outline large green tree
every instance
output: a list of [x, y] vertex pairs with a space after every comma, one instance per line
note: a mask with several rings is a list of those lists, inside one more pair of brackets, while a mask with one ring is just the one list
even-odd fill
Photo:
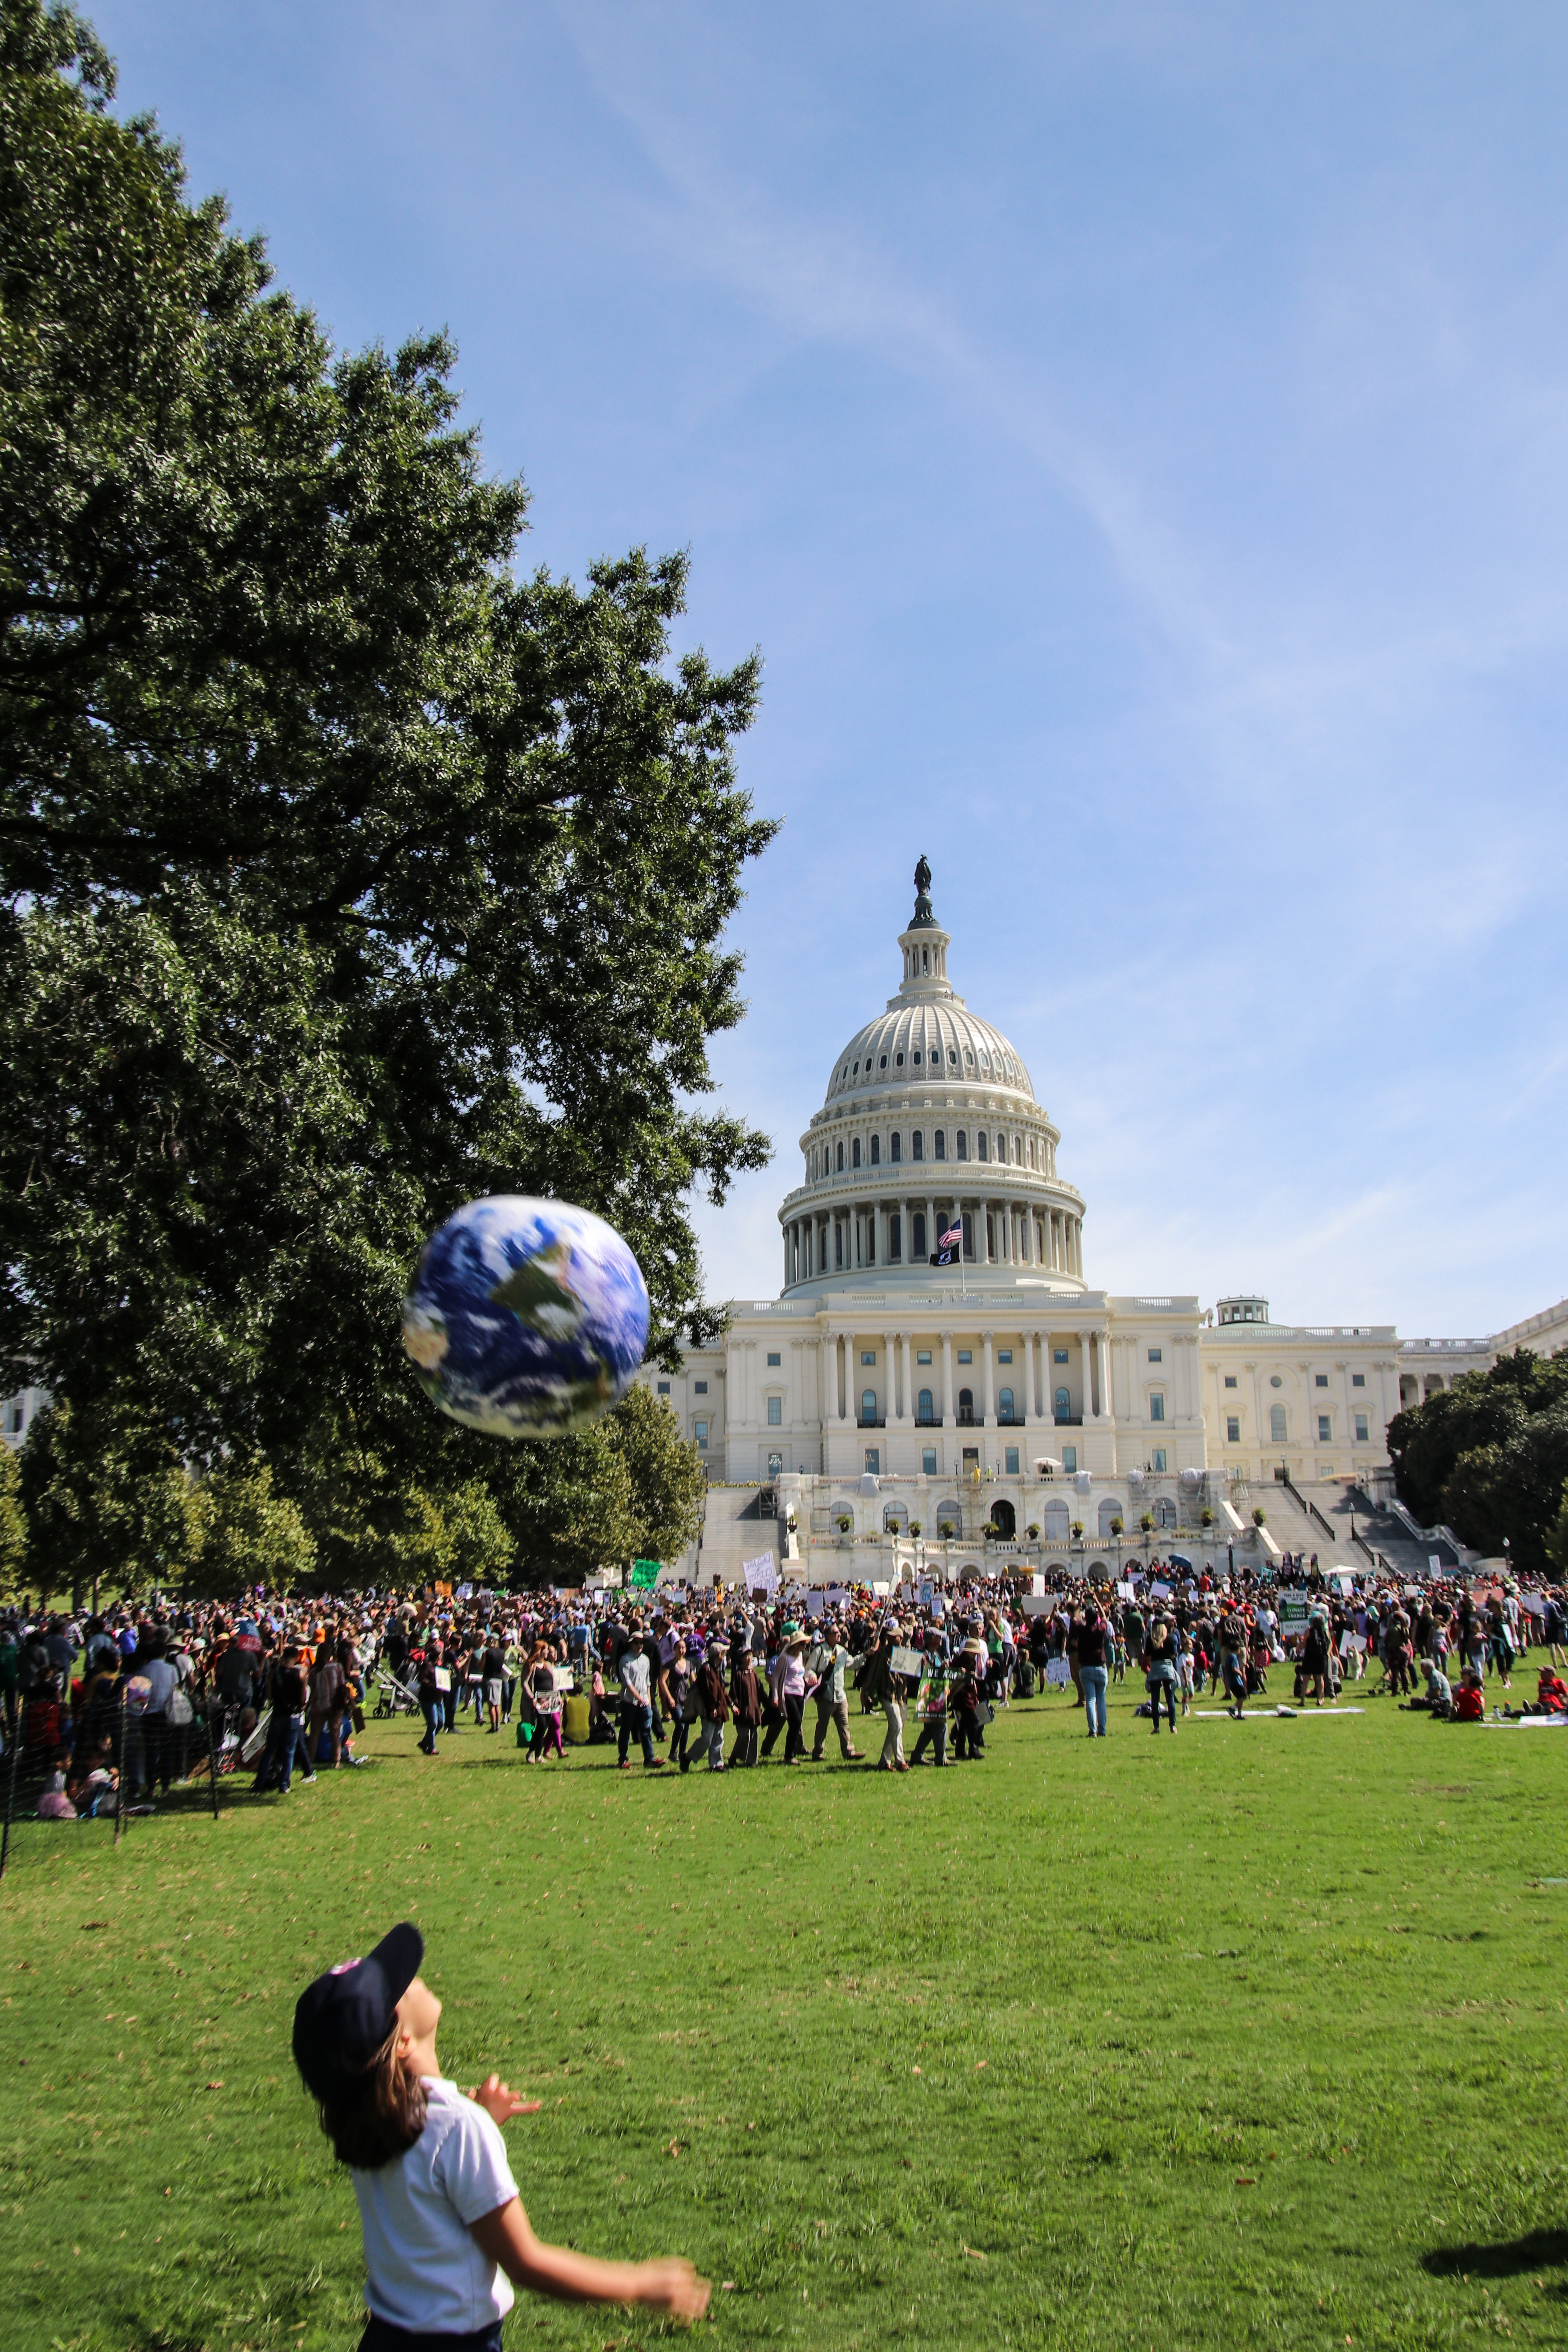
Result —
[[0, 979], [14, 1012], [0, 1039], [0, 1166], [9, 1246], [0, 1304], [0, 1379], [45, 1378], [85, 1409], [133, 1393], [194, 1458], [261, 1450], [280, 1469], [318, 1449], [325, 1413], [438, 1500], [477, 1474], [434, 1430], [398, 1354], [396, 1304], [423, 1234], [467, 1196], [505, 1189], [571, 1197], [608, 1217], [637, 1250], [653, 1301], [655, 1350], [711, 1335], [688, 1201], [766, 1158], [764, 1139], [709, 1108], [708, 1040], [740, 1017], [737, 961], [722, 943], [745, 866], [771, 835], [736, 784], [732, 743], [755, 709], [757, 661], [721, 672], [673, 644], [687, 567], [637, 552], [591, 567], [584, 585], [512, 570], [526, 492], [483, 475], [476, 433], [458, 422], [444, 339], [340, 354], [304, 306], [270, 287], [262, 246], [229, 235], [219, 201], [187, 202], [180, 154], [150, 122], [115, 115], [110, 62], [69, 7], [0, 0]]
[[1401, 1498], [1424, 1525], [1447, 1522], [1465, 1543], [1490, 1554], [1500, 1554], [1506, 1539], [1519, 1566], [1536, 1573], [1546, 1564], [1548, 1538], [1558, 1517], [1568, 1476], [1568, 1349], [1546, 1360], [1521, 1349], [1394, 1417], [1389, 1425], [1388, 1446]]

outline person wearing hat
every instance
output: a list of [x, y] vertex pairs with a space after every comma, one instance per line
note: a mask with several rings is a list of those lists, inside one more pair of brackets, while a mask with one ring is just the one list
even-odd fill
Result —
[[904, 1680], [892, 1670], [892, 1652], [901, 1630], [897, 1621], [889, 1619], [884, 1627], [866, 1669], [861, 1688], [872, 1706], [881, 1706], [888, 1724], [883, 1747], [877, 1769], [906, 1773], [910, 1769], [902, 1747]]
[[729, 1696], [736, 1738], [730, 1759], [731, 1767], [754, 1767], [757, 1761], [759, 1727], [762, 1715], [762, 1704], [748, 1626], [736, 1632], [731, 1644]]
[[850, 1731], [847, 1691], [847, 1675], [855, 1664], [854, 1654], [839, 1642], [834, 1628], [826, 1629], [809, 1662], [816, 1677], [816, 1724], [811, 1761], [822, 1761], [829, 1724], [836, 1726], [843, 1760], [858, 1760], [863, 1753], [854, 1748]]
[[[803, 1657], [811, 1639], [793, 1619], [783, 1625], [779, 1650], [773, 1664], [771, 1679], [773, 1702], [786, 1726], [784, 1762], [791, 1765], [803, 1759], [805, 1750], [803, 1725], [807, 1682]], [[762, 1748], [764, 1757], [770, 1753], [780, 1726], [776, 1720], [771, 1727]]]
[[537, 2112], [540, 2103], [521, 2101], [494, 2073], [467, 2095], [439, 2074], [435, 2038], [443, 2006], [419, 1975], [425, 1947], [418, 1929], [406, 1921], [393, 1928], [367, 1957], [340, 1963], [310, 1984], [296, 2004], [292, 2042], [294, 2059], [339, 2160], [350, 2168], [362, 2222], [368, 2315], [359, 2352], [500, 2352], [502, 2322], [514, 2303], [513, 2284], [565, 2301], [639, 2304], [687, 2323], [703, 2315], [710, 2290], [684, 2260], [634, 2263], [601, 2261], [537, 2241], [522, 2209], [499, 2126], [515, 2116]]

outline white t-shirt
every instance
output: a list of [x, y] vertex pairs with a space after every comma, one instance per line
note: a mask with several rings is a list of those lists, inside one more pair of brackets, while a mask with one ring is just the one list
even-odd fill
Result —
[[378, 2169], [351, 2172], [361, 2216], [367, 2275], [365, 2299], [371, 2313], [405, 2330], [463, 2335], [489, 2327], [510, 2311], [515, 2294], [503, 2272], [485, 2256], [467, 2225], [505, 2206], [518, 2194], [500, 2129], [487, 2112], [444, 2078], [425, 2078], [428, 2114], [420, 2137], [401, 2158]]
[[649, 1705], [651, 1689], [649, 1666], [646, 1656], [638, 1650], [628, 1649], [623, 1654], [618, 1667], [624, 1692], [635, 1705]]

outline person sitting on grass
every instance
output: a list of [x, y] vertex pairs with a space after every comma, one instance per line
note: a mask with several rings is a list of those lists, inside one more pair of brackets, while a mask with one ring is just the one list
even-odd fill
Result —
[[292, 2053], [339, 2161], [350, 2168], [362, 2222], [368, 2315], [359, 2352], [434, 2352], [446, 2339], [464, 2352], [500, 2352], [502, 2322], [514, 2303], [513, 2283], [564, 2302], [638, 2305], [686, 2324], [704, 2315], [710, 2289], [682, 2259], [634, 2263], [603, 2261], [537, 2241], [521, 2202], [499, 2126], [515, 2116], [536, 2113], [540, 2103], [521, 2101], [493, 2072], [467, 2096], [439, 2074], [435, 2040], [443, 2005], [418, 1975], [425, 1946], [418, 1929], [406, 1921], [393, 1928], [365, 1958], [342, 1963], [310, 1983], [296, 2005]]
[[1518, 1710], [1504, 1710], [1516, 1717], [1561, 1716], [1568, 1712], [1568, 1686], [1548, 1664], [1538, 1670], [1538, 1687], [1534, 1701], [1525, 1701]]
[[1463, 1670], [1460, 1686], [1453, 1700], [1453, 1720], [1463, 1722], [1480, 1722], [1485, 1718], [1485, 1697], [1480, 1674], [1477, 1668], [1468, 1665]]
[[1447, 1676], [1435, 1661], [1429, 1659], [1424, 1662], [1426, 1687], [1425, 1695], [1411, 1697], [1407, 1704], [1409, 1711], [1428, 1711], [1435, 1719], [1451, 1720], [1454, 1710], [1454, 1700], [1452, 1687]]

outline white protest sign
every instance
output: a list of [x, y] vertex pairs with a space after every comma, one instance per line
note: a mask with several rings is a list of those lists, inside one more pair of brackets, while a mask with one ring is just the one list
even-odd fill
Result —
[[1429, 1570], [1434, 1575], [1441, 1572], [1441, 1562], [1439, 1555], [1429, 1553], [1427, 1562]]
[[1151, 1587], [1152, 1597], [1157, 1600], [1163, 1600], [1169, 1597], [1171, 1588], [1166, 1581], [1155, 1579]]
[[771, 1553], [742, 1562], [742, 1580], [749, 1591], [773, 1593], [777, 1590], [777, 1565]]
[[1118, 1580], [1116, 1590], [1121, 1598], [1130, 1601], [1134, 1598], [1134, 1586], [1131, 1580]]
[[847, 1589], [839, 1587], [831, 1587], [826, 1590], [826, 1604], [830, 1611], [840, 1609], [847, 1604], [848, 1597]]
[[816, 1590], [809, 1590], [806, 1594], [805, 1606], [808, 1617], [816, 1618], [824, 1614], [826, 1604], [826, 1591]]
[[903, 1646], [895, 1646], [891, 1654], [891, 1664], [892, 1671], [901, 1675], [917, 1676], [921, 1673], [925, 1661], [920, 1652]]

